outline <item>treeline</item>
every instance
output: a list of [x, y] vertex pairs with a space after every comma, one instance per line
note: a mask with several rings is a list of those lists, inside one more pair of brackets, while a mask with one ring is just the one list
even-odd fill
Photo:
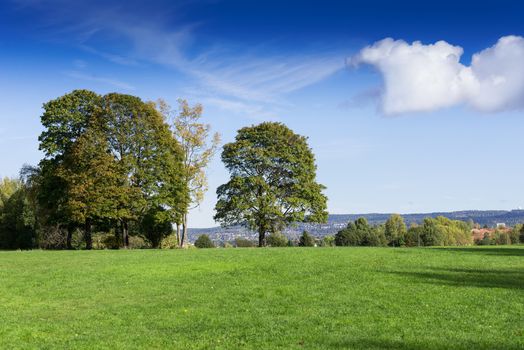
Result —
[[158, 247], [163, 239], [173, 233], [173, 227], [176, 226], [176, 244], [181, 247], [187, 243], [187, 213], [192, 204], [198, 204], [207, 188], [204, 170], [218, 143], [217, 135], [208, 147], [209, 126], [198, 122], [202, 112], [202, 106], [191, 107], [181, 99], [177, 116], [165, 102], [145, 102], [134, 96], [113, 93], [102, 96], [88, 90], [76, 90], [42, 105], [45, 113], [40, 117], [44, 130], [39, 137], [40, 149], [45, 155], [37, 166], [24, 166], [18, 179], [3, 179], [0, 183], [0, 249], [28, 249], [37, 247], [50, 249], [107, 247], [114, 248], [136, 246]]
[[[405, 247], [428, 246], [461, 246], [474, 244], [479, 245], [507, 245], [524, 243], [524, 225], [520, 224], [512, 228], [503, 228], [489, 229], [485, 227], [481, 229], [478, 224], [445, 218], [446, 217], [425, 218], [421, 225], [413, 224], [408, 228], [405, 223], [403, 217], [397, 214], [392, 214], [384, 224], [376, 225], [369, 224], [366, 218], [359, 218], [348, 223], [346, 228], [339, 231], [334, 235], [328, 235], [321, 237], [315, 237], [305, 230], [298, 239], [290, 239], [280, 233], [271, 234], [267, 239], [269, 246], [275, 247], [298, 246], [311, 247], [352, 246]], [[255, 242], [242, 238], [238, 238], [234, 241], [222, 243], [224, 247], [255, 247]], [[483, 234], [476, 238], [472, 234], [474, 229]], [[201, 235], [206, 240], [210, 241], [208, 235]]]
[[340, 246], [383, 246], [404, 247], [427, 246], [460, 246], [476, 244], [513, 244], [524, 243], [524, 230], [521, 224], [511, 229], [501, 230], [487, 230], [483, 240], [474, 240], [472, 230], [477, 226], [472, 222], [466, 222], [459, 220], [453, 220], [443, 217], [425, 218], [421, 225], [413, 224], [408, 228], [400, 215], [394, 214], [383, 225], [369, 225], [364, 217], [348, 223], [347, 227], [339, 231], [335, 236], [335, 245]]

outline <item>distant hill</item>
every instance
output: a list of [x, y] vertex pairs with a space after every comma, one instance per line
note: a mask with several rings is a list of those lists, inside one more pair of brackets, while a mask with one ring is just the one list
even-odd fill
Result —
[[[413, 223], [420, 224], [424, 218], [442, 216], [455, 220], [470, 221], [470, 220], [483, 226], [494, 227], [498, 223], [504, 223], [508, 226], [513, 226], [519, 223], [524, 223], [524, 210], [513, 210], [509, 211], [501, 210], [489, 210], [485, 211], [475, 210], [469, 210], [465, 211], [423, 213], [407, 214], [402, 214], [405, 221], [408, 226]], [[347, 225], [348, 221], [353, 221], [360, 217], [364, 217], [373, 225], [384, 223], [389, 217], [391, 213], [372, 213], [370, 214], [331, 214], [328, 219], [328, 223], [324, 224], [308, 224], [300, 223], [293, 227], [289, 227], [284, 231], [287, 236], [291, 238], [296, 238], [305, 230], [319, 237], [334, 234]], [[190, 240], [193, 241], [201, 234], [207, 234], [215, 241], [232, 241], [237, 237], [241, 237], [253, 239], [257, 239], [257, 234], [239, 226], [224, 228], [225, 227], [197, 228], [189, 229]]]

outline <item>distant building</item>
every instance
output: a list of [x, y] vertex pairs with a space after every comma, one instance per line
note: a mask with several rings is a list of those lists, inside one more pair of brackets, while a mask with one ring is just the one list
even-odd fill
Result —
[[504, 223], [497, 223], [496, 225], [497, 229], [504, 229], [506, 228], [506, 224]]

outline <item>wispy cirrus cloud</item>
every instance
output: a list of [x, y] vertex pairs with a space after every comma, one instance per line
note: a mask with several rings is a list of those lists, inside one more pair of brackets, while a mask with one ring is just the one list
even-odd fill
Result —
[[[78, 1], [50, 0], [45, 2], [37, 0], [15, 0], [22, 8], [38, 11], [44, 14], [46, 31], [51, 35], [71, 40], [73, 45], [87, 52], [119, 65], [138, 65], [142, 62], [152, 63], [176, 70], [188, 78], [196, 97], [237, 113], [255, 114], [274, 111], [286, 104], [286, 95], [321, 81], [344, 67], [344, 55], [340, 52], [331, 51], [321, 54], [306, 54], [286, 55], [270, 54], [266, 47], [253, 48], [246, 52], [216, 42], [212, 47], [203, 45], [198, 39], [198, 29], [203, 23], [188, 23], [181, 20], [179, 24], [174, 25], [184, 4], [162, 7], [163, 2], [154, 2], [149, 6], [139, 8], [139, 2], [131, 1], [123, 5], [111, 5], [95, 6], [92, 2]], [[76, 78], [103, 82], [129, 90], [131, 86], [115, 79], [87, 75], [81, 72], [73, 72]]]
[[71, 78], [100, 83], [106, 84], [120, 89], [129, 90], [135, 90], [135, 87], [129, 84], [114, 78], [99, 76], [79, 71], [67, 71], [63, 74]]

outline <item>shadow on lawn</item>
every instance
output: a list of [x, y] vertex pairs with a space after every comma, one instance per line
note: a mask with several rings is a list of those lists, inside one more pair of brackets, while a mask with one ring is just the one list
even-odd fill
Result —
[[333, 342], [328, 345], [324, 344], [323, 347], [334, 349], [368, 349], [407, 350], [437, 350], [460, 349], [483, 349], [503, 350], [521, 349], [517, 344], [499, 343], [487, 343], [476, 341], [456, 343], [450, 340], [444, 343], [431, 343], [422, 341], [418, 342], [412, 342], [396, 340], [378, 339], [371, 339], [364, 338], [360, 339]]
[[523, 247], [519, 248], [503, 248], [505, 247], [497, 248], [485, 247], [481, 248], [477, 247], [472, 247], [470, 248], [429, 248], [435, 250], [462, 253], [469, 253], [482, 255], [499, 256], [524, 256], [524, 251]]
[[429, 283], [453, 286], [470, 287], [501, 288], [516, 289], [524, 289], [524, 270], [520, 269], [484, 269], [480, 268], [474, 269], [434, 268], [426, 272], [417, 272], [395, 271], [388, 273], [411, 277], [425, 283]]

